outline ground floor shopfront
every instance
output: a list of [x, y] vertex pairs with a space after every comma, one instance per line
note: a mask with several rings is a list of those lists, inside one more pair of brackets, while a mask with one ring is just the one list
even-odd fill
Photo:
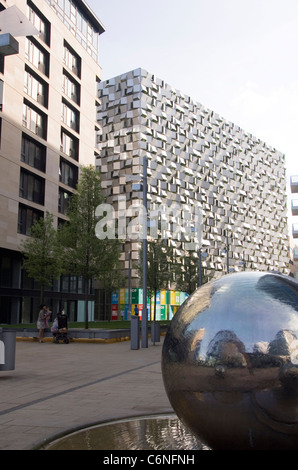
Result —
[[[20, 252], [10, 250], [0, 249], [0, 324], [16, 324], [20, 323], [24, 324], [35, 323], [40, 309], [40, 286], [33, 279], [29, 279], [22, 267], [22, 256]], [[69, 321], [84, 321], [84, 305], [85, 307], [84, 283], [82, 279], [77, 276], [65, 275], [53, 282], [53, 285], [45, 289], [44, 303], [51, 309], [53, 318], [63, 308], [68, 317]], [[89, 315], [90, 321], [94, 320], [94, 301], [95, 297], [91, 285], [90, 288]]]
[[[182, 305], [189, 295], [184, 292], [171, 290], [158, 290], [155, 296], [147, 295], [147, 304], [148, 320], [171, 320], [178, 309], [180, 305]], [[124, 319], [127, 320], [130, 318], [130, 314], [138, 314], [141, 319], [143, 311], [143, 290], [140, 288], [133, 288], [130, 293], [128, 289], [123, 288], [113, 292], [112, 296], [111, 315], [112, 320]]]
[[[0, 249], [0, 324], [31, 324], [36, 322], [40, 307], [40, 286], [33, 279], [29, 279], [22, 267], [22, 256], [20, 252]], [[109, 320], [114, 321], [123, 319], [128, 321], [131, 315], [137, 314], [142, 318], [143, 306], [143, 291], [139, 288], [123, 288], [110, 293], [95, 289], [90, 284], [89, 307], [89, 321]], [[45, 289], [44, 303], [52, 310], [52, 321], [57, 313], [63, 309], [67, 315], [69, 322], [83, 322], [85, 318], [85, 307], [84, 280], [78, 276], [64, 275], [54, 281], [52, 286]], [[160, 290], [156, 294], [156, 308], [154, 308], [155, 297], [147, 295], [147, 311], [149, 320], [170, 320], [188, 296], [185, 292]]]

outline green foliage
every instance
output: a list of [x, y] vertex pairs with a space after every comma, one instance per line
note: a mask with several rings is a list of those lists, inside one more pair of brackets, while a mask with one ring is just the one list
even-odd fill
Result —
[[94, 279], [104, 280], [106, 289], [113, 289], [115, 281], [117, 277], [116, 275], [120, 254], [120, 246], [118, 240], [102, 240], [96, 237], [96, 233], [95, 228], [98, 221], [96, 215], [96, 209], [103, 201], [101, 186], [100, 174], [91, 166], [81, 168], [81, 173], [76, 193], [72, 197], [67, 215], [69, 219], [61, 229], [59, 235], [60, 240], [65, 249], [64, 254], [64, 261], [67, 272], [80, 276], [84, 279], [85, 287], [85, 327], [88, 328], [88, 302], [90, 281]]
[[117, 239], [112, 240], [106, 240], [102, 243], [101, 248], [101, 260], [102, 260], [98, 269], [96, 278], [100, 281], [100, 284], [102, 288], [108, 291], [111, 291], [121, 287], [125, 279], [122, 273], [120, 264], [121, 242]]
[[[179, 266], [177, 270], [176, 284], [178, 289], [189, 294], [193, 293], [199, 286], [199, 259], [196, 251], [192, 251], [190, 252], [186, 252], [179, 260]], [[206, 283], [208, 279], [204, 274], [202, 267], [202, 284]]]
[[65, 224], [61, 229], [59, 235], [59, 239], [65, 248], [64, 261], [68, 272], [82, 277], [87, 281], [92, 279], [98, 273], [98, 265], [101, 259], [102, 241], [96, 238], [95, 233], [96, 220], [95, 215], [96, 207], [103, 202], [101, 191], [100, 175], [95, 170], [92, 166], [81, 168], [81, 174], [76, 193], [72, 196], [67, 214], [69, 220]]
[[[168, 288], [170, 284], [174, 282], [176, 270], [176, 265], [174, 251], [173, 247], [167, 243], [167, 240], [161, 239], [150, 241], [147, 242], [147, 290], [151, 299], [152, 295], [156, 299], [157, 290]], [[140, 263], [136, 266], [140, 279], [143, 280], [143, 251], [140, 249]], [[156, 316], [156, 301], [154, 302], [154, 320]]]
[[32, 236], [22, 243], [21, 250], [24, 256], [23, 263], [23, 268], [27, 271], [28, 277], [32, 278], [41, 285], [40, 303], [43, 303], [44, 289], [47, 286], [52, 286], [53, 280], [59, 278], [63, 271], [62, 260], [62, 250], [57, 237], [57, 233], [53, 226], [53, 216], [48, 212], [46, 212], [45, 218], [41, 218], [32, 226], [30, 235]]

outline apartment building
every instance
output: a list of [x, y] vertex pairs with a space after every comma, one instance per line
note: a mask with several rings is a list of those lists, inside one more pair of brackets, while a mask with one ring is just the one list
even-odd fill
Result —
[[[98, 105], [97, 86], [101, 79], [101, 68], [99, 64], [99, 35], [104, 32], [104, 27], [84, 0], [0, 0], [0, 13], [11, 7], [16, 7], [39, 30], [37, 35], [16, 37], [20, 47], [18, 53], [4, 58], [0, 74], [1, 103], [0, 120], [1, 127], [0, 148], [0, 323], [30, 322], [35, 321], [39, 306], [39, 288], [21, 269], [21, 256], [19, 250], [21, 241], [29, 235], [32, 224], [47, 211], [53, 213], [56, 226], [66, 219], [65, 213], [70, 198], [77, 184], [81, 165], [94, 164], [97, 152], [95, 135], [99, 125], [96, 119], [96, 110]], [[63, 305], [71, 321], [79, 319], [83, 308], [83, 287], [81, 279], [73, 276], [63, 276], [46, 295], [46, 302], [56, 311]]]
[[[288, 272], [289, 244], [287, 224], [285, 162], [284, 155], [264, 142], [200, 104], [149, 72], [140, 68], [102, 82], [98, 86], [98, 97], [100, 101], [97, 118], [101, 128], [98, 135], [101, 151], [97, 164], [101, 172], [107, 201], [114, 207], [116, 218], [134, 202], [142, 205], [142, 179], [144, 175], [143, 162], [147, 162], [147, 189], [148, 211], [156, 212], [157, 208], [173, 205], [187, 210], [193, 216], [198, 207], [201, 212], [203, 232], [201, 250], [204, 273], [211, 277], [217, 272], [232, 272], [244, 269]], [[183, 227], [183, 210], [163, 226], [166, 236], [181, 254], [185, 250], [185, 242], [190, 242], [191, 231], [186, 238], [183, 230], [175, 237], [170, 226]], [[122, 259], [124, 268], [128, 274], [130, 259], [137, 260], [140, 247], [140, 240], [132, 239], [125, 243]], [[135, 271], [132, 276], [134, 286], [139, 285]]]

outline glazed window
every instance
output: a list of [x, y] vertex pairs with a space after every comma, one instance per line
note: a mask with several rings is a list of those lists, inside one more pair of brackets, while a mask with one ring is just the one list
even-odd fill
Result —
[[45, 107], [48, 107], [48, 84], [42, 80], [39, 76], [35, 74], [26, 66], [25, 74], [24, 87], [24, 91], [37, 102]]
[[18, 220], [18, 233], [25, 235], [30, 235], [30, 232], [31, 228], [34, 224], [36, 222], [45, 215], [44, 214], [43, 212], [38, 210], [31, 207], [21, 204], [19, 205]]
[[23, 126], [37, 135], [45, 139], [47, 134], [47, 116], [39, 110], [30, 104], [25, 100], [23, 107]]
[[31, 139], [23, 133], [22, 140], [21, 157], [21, 161], [45, 173], [46, 165], [46, 147]]
[[61, 135], [61, 144], [60, 148], [62, 152], [63, 152], [70, 157], [77, 161], [78, 161], [79, 157], [79, 143], [78, 139], [65, 130], [63, 129], [62, 128]]
[[29, 19], [33, 24], [39, 32], [39, 38], [49, 46], [50, 44], [50, 24], [42, 14], [30, 0], [28, 0], [28, 17]]
[[44, 179], [24, 169], [21, 169], [20, 175], [19, 196], [32, 202], [42, 205], [44, 205], [45, 181]]
[[43, 49], [33, 38], [30, 39], [26, 38], [25, 47], [25, 56], [28, 61], [33, 65], [41, 72], [47, 76], [49, 76], [49, 56], [48, 52]]

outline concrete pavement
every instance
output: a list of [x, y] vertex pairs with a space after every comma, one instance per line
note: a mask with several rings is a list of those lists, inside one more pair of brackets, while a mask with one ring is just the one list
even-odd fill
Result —
[[173, 411], [164, 389], [161, 371], [161, 358], [163, 339], [161, 336], [161, 342], [153, 344], [148, 340], [148, 348], [141, 348], [137, 350], [131, 350], [130, 340], [110, 344], [89, 342], [82, 343], [76, 342], [55, 344], [51, 342], [40, 343], [29, 341], [16, 341], [16, 352], [15, 371], [0, 372], [0, 450], [30, 450], [57, 435], [83, 426], [116, 419], [155, 414], [172, 413]]

